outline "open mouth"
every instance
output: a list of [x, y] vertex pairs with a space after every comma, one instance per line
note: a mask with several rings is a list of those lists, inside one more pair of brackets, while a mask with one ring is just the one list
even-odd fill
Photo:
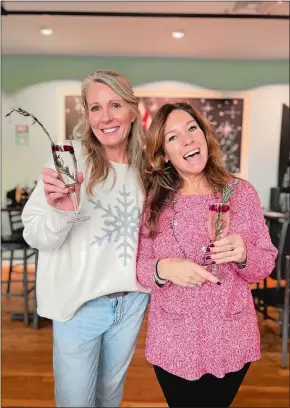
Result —
[[191, 151], [190, 151], [183, 156], [184, 160], [192, 159], [193, 158], [199, 155], [200, 153], [200, 149], [195, 149]]
[[118, 130], [119, 128], [119, 126], [115, 127], [113, 127], [105, 129], [101, 129], [104, 134], [109, 134], [114, 132]]

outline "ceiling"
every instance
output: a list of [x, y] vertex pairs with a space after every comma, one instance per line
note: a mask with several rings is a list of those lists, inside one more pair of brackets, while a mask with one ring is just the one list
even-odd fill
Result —
[[[268, 2], [264, 1], [248, 2], [178, 2], [174, 1], [128, 2], [117, 1], [95, 2], [47, 2], [3, 1], [3, 5], [8, 15], [2, 15], [2, 54], [39, 54], [101, 56], [178, 57], [206, 59], [289, 59], [289, 2]], [[182, 30], [185, 34], [184, 38], [177, 40], [171, 37], [172, 30]], [[49, 36], [42, 36], [39, 30], [43, 27], [53, 28], [53, 34]], [[167, 14], [179, 14], [178, 18]], [[96, 13], [108, 13], [101, 16]], [[133, 17], [128, 14], [135, 13]]]

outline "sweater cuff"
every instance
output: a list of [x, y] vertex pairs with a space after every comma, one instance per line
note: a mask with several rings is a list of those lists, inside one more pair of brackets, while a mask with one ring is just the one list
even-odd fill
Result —
[[68, 227], [70, 228], [72, 224], [80, 222], [80, 214], [78, 214], [72, 211], [62, 211], [57, 209], [53, 207], [51, 207], [51, 212], [50, 210], [49, 218], [52, 222], [53, 229], [59, 232], [60, 232], [64, 230]]

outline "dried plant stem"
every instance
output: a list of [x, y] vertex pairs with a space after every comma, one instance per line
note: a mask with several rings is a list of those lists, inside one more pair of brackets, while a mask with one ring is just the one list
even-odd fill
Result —
[[64, 166], [64, 162], [62, 158], [58, 155], [54, 153], [54, 158], [55, 164], [61, 174], [63, 174], [70, 178], [76, 183], [76, 179], [73, 174], [70, 173], [69, 166]]
[[25, 110], [19, 107], [12, 110], [4, 116], [7, 117], [8, 117], [14, 112], [18, 113], [23, 116], [27, 117], [31, 117], [33, 120], [33, 121], [32, 125], [37, 124], [41, 127], [44, 132], [48, 137], [51, 143], [53, 143], [53, 142], [48, 132], [44, 126], [36, 117]]

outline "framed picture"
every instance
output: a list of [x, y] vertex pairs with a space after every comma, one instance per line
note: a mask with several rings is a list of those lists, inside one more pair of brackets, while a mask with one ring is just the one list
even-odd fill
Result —
[[71, 139], [73, 134], [73, 130], [76, 125], [80, 119], [84, 111], [81, 101], [81, 88], [61, 88], [57, 90], [57, 95], [59, 103], [59, 110], [58, 108], [59, 116], [59, 140]]
[[[247, 180], [248, 176], [249, 122], [249, 101], [250, 97], [249, 93], [229, 93], [212, 91], [172, 90], [142, 89], [135, 89], [134, 92], [138, 99], [144, 127], [147, 130], [153, 118], [160, 107], [166, 103], [187, 102], [200, 111], [203, 116], [210, 121], [214, 128], [217, 136], [219, 140], [226, 168], [233, 174]], [[61, 137], [66, 139], [72, 137], [72, 132], [74, 127], [79, 120], [83, 112], [83, 108], [81, 104], [80, 93], [80, 89], [71, 89], [69, 90], [63, 90], [61, 99], [62, 107], [60, 110], [61, 114]]]
[[210, 121], [214, 129], [219, 140], [226, 168], [234, 175], [247, 179], [248, 177], [248, 165], [249, 131], [248, 127], [249, 111], [249, 93], [241, 93], [229, 94], [212, 91], [170, 90], [138, 89], [134, 91], [139, 101], [139, 108], [141, 112], [144, 126], [147, 130], [153, 118], [160, 107], [167, 103], [186, 102], [198, 110], [206, 119]]

